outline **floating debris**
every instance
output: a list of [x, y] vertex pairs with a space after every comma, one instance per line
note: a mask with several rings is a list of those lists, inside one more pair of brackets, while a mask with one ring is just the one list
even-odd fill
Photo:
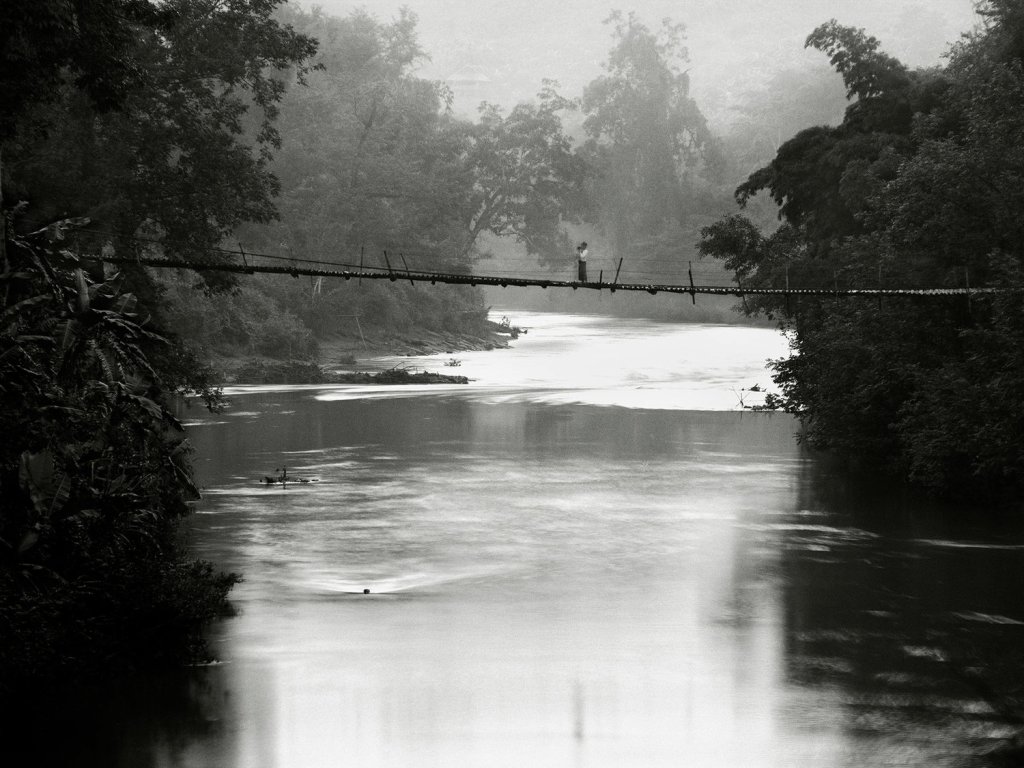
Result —
[[286, 467], [273, 470], [278, 474], [274, 476], [265, 475], [258, 481], [262, 484], [273, 485], [280, 485], [285, 488], [288, 483], [295, 483], [306, 484], [318, 481], [318, 478], [307, 478], [299, 476], [289, 475]]

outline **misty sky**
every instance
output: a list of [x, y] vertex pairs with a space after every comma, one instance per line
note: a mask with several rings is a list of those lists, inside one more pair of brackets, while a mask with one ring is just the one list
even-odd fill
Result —
[[802, 48], [805, 37], [819, 24], [835, 17], [841, 24], [862, 27], [882, 41], [884, 50], [913, 66], [937, 65], [948, 44], [977, 22], [971, 0], [684, 0], [647, 0], [641, 3], [618, 3], [613, 0], [331, 0], [301, 0], [297, 3], [307, 8], [318, 5], [331, 14], [342, 15], [361, 6], [383, 21], [391, 20], [403, 4], [418, 14], [421, 45], [432, 58], [418, 73], [425, 78], [446, 80], [470, 72], [488, 79], [470, 92], [456, 88], [456, 110], [469, 112], [481, 97], [507, 106], [534, 97], [544, 77], [559, 81], [563, 95], [578, 96], [585, 84], [601, 73], [600, 66], [611, 45], [610, 28], [603, 23], [611, 10], [634, 11], [652, 29], [665, 17], [686, 24], [693, 95], [714, 124], [725, 125], [732, 105], [780, 69], [826, 65], [825, 55]]

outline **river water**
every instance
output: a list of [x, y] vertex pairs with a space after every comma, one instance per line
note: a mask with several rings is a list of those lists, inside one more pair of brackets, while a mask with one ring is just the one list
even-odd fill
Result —
[[[854, 487], [800, 450], [790, 416], [740, 410], [770, 384], [764, 361], [785, 354], [785, 341], [771, 329], [658, 323], [598, 317], [508, 312], [527, 332], [505, 350], [377, 361], [469, 376], [470, 385], [410, 387], [264, 387], [230, 391], [231, 410], [189, 421], [204, 496], [191, 534], [196, 553], [246, 577], [233, 594], [239, 613], [213, 629], [221, 662], [114, 703], [117, 735], [93, 739], [76, 764], [235, 768], [619, 767], [959, 766], [1013, 732], [996, 711], [1020, 676], [1022, 535], [992, 525], [975, 531], [953, 512], [920, 510], [895, 493]], [[267, 486], [258, 480], [283, 467], [300, 482]]]

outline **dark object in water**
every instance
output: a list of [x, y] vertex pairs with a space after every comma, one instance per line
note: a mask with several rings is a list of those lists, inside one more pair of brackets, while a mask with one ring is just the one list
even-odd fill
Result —
[[364, 588], [363, 590], [363, 594], [370, 594], [370, 590], [368, 588]]
[[275, 469], [278, 474], [277, 477], [265, 476], [258, 482], [268, 484], [280, 484], [285, 487], [288, 482], [299, 483], [305, 483], [316, 482], [317, 478], [307, 478], [288, 476], [287, 468]]

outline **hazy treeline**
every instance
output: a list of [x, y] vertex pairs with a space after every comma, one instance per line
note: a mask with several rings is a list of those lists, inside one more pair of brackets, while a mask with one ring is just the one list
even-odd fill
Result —
[[751, 309], [779, 318], [788, 330], [794, 355], [773, 365], [785, 408], [801, 415], [808, 443], [831, 450], [875, 471], [895, 474], [944, 492], [962, 492], [976, 497], [1018, 492], [1024, 480], [1024, 407], [1016, 389], [1024, 374], [1024, 271], [1024, 231], [1021, 226], [1024, 197], [1024, 18], [1018, 1], [990, 0], [978, 6], [984, 25], [955, 44], [946, 67], [913, 71], [883, 52], [878, 39], [831, 21], [815, 29], [806, 42], [826, 55], [846, 84], [851, 103], [840, 126], [804, 129], [781, 145], [775, 157], [741, 184], [735, 193], [740, 204], [767, 195], [781, 207], [782, 226], [769, 233], [743, 214], [729, 216], [705, 230], [702, 251], [725, 258], [746, 284], [777, 287], [797, 285], [881, 287], [999, 287], [1008, 292], [993, 295], [939, 299], [829, 300], [766, 300], [751, 304]]
[[[241, 226], [233, 232], [230, 248], [341, 264], [493, 274], [573, 276], [574, 242], [589, 239], [595, 263], [590, 272], [610, 282], [621, 262], [623, 282], [687, 282], [701, 228], [729, 210], [738, 171], [766, 158], [789, 132], [840, 113], [841, 86], [831, 70], [782, 73], [768, 89], [739, 107], [736, 129], [728, 137], [714, 137], [690, 92], [683, 25], [668, 22], [652, 30], [634, 15], [613, 14], [608, 20], [610, 43], [605, 72], [580, 94], [562, 94], [553, 79], [532, 100], [507, 109], [484, 102], [472, 121], [452, 113], [447, 85], [417, 77], [416, 70], [431, 52], [419, 49], [416, 17], [407, 11], [385, 22], [362, 10], [343, 17], [282, 6], [277, 18], [319, 42], [312, 69], [282, 96], [275, 128], [282, 144], [267, 167], [279, 181], [275, 221]], [[482, 292], [464, 287], [412, 287], [404, 283], [325, 281], [273, 277], [245, 279], [233, 298], [195, 298], [191, 276], [163, 275], [171, 324], [203, 349], [283, 356], [314, 354], [317, 340], [353, 331], [357, 315], [363, 328], [407, 333], [415, 329], [475, 332], [486, 314]], [[675, 309], [625, 293], [605, 302], [589, 294], [564, 294], [551, 305], [626, 313], [675, 314]], [[695, 279], [706, 284], [728, 283], [732, 277], [720, 264], [706, 258], [694, 267]], [[705, 302], [693, 319], [736, 319], [729, 302]]]

